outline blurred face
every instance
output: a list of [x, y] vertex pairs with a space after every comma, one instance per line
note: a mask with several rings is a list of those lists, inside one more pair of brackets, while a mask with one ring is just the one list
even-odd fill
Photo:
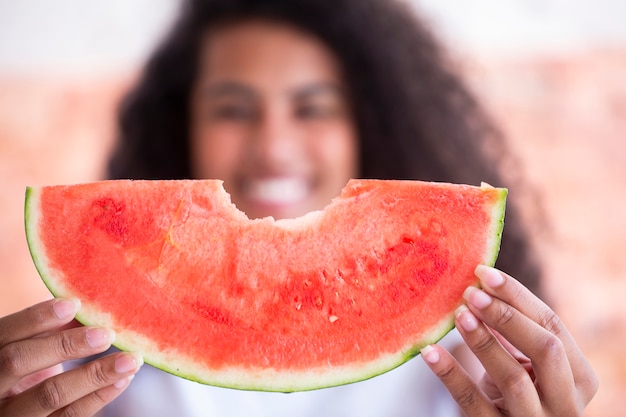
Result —
[[250, 21], [225, 26], [207, 35], [200, 54], [199, 71], [191, 96], [191, 150], [192, 172], [195, 177], [221, 179], [234, 204], [251, 218], [270, 216], [277, 218], [298, 217], [310, 211], [322, 209], [338, 194], [349, 178], [358, 174], [358, 154], [356, 133], [338, 63], [330, 51], [318, 40], [289, 26], [270, 22]]

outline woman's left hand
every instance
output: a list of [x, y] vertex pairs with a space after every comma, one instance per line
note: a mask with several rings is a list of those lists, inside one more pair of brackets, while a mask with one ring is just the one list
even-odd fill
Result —
[[512, 416], [528, 417], [533, 416], [582, 416], [584, 409], [598, 390], [598, 380], [590, 365], [571, 335], [554, 312], [520, 283], [508, 275], [490, 267], [480, 266], [476, 269], [476, 274], [480, 279], [483, 290], [471, 286], [464, 294], [466, 304], [456, 311], [456, 324], [464, 340], [485, 368], [485, 374], [477, 384], [447, 351], [435, 344], [422, 349], [422, 357], [448, 389], [467, 417]]

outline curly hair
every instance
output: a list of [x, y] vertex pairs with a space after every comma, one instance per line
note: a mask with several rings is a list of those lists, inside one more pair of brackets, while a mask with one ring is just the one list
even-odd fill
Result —
[[[412, 179], [477, 184], [484, 181], [494, 185], [520, 188], [504, 170], [510, 168], [511, 156], [502, 137], [453, 69], [443, 49], [409, 3], [390, 0], [190, 0], [183, 4], [182, 11], [171, 31], [148, 62], [138, 83], [125, 99], [120, 109], [120, 134], [118, 145], [109, 163], [110, 178], [178, 179], [191, 177], [188, 140], [189, 96], [196, 74], [200, 45], [204, 36], [223, 25], [248, 19], [267, 19], [296, 27], [317, 37], [335, 54], [343, 72], [360, 140], [360, 174], [361, 178]], [[540, 269], [532, 250], [518, 207], [510, 202], [507, 211], [507, 221], [498, 266], [521, 279], [532, 290], [539, 294]]]

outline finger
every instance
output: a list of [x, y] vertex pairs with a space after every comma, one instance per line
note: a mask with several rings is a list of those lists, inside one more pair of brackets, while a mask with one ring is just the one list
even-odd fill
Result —
[[[7, 415], [47, 416], [68, 406], [88, 410], [102, 405], [113, 398], [112, 388], [102, 391], [104, 388], [112, 386], [119, 389], [127, 384], [129, 376], [135, 374], [143, 363], [141, 356], [127, 352], [119, 352], [96, 360], [82, 366], [48, 379], [12, 399], [7, 404]], [[117, 387], [113, 384], [119, 383]]]
[[91, 393], [62, 409], [50, 415], [50, 417], [81, 416], [92, 416], [120, 395], [127, 387], [135, 375], [131, 375], [121, 379], [113, 384]]
[[[553, 310], [515, 279], [508, 275], [494, 268], [481, 265], [476, 268], [476, 274], [480, 280], [485, 292], [503, 301], [513, 307], [522, 314], [555, 336], [561, 341], [573, 374], [574, 382], [582, 397], [584, 404], [588, 403], [598, 390], [598, 380], [590, 364], [570, 333]], [[508, 335], [507, 339], [512, 340]]]
[[[530, 358], [538, 387], [541, 400], [551, 409], [570, 407], [578, 403], [573, 375], [564, 349], [560, 339], [527, 317], [511, 306], [498, 299], [491, 297], [484, 292], [474, 287], [470, 287], [464, 295], [469, 307], [476, 316], [492, 327]], [[537, 392], [533, 387], [523, 386], [528, 384], [520, 386], [537, 397]], [[500, 385], [496, 380], [506, 398], [506, 388]]]
[[52, 367], [30, 374], [23, 378], [14, 385], [4, 396], [4, 398], [8, 398], [13, 397], [26, 390], [32, 387], [46, 379], [63, 372], [63, 366], [59, 364]]
[[80, 327], [44, 336], [23, 340], [6, 345], [0, 349], [0, 394], [8, 391], [20, 380], [26, 376], [68, 360], [77, 359], [103, 352], [110, 347], [115, 337], [112, 331], [104, 328], [94, 327]]
[[462, 305], [455, 312], [455, 322], [463, 338], [479, 360], [504, 399], [504, 408], [512, 415], [526, 416], [537, 415], [541, 411], [542, 405], [540, 401], [532, 379], [525, 369], [499, 342], [484, 323], [480, 322], [466, 306]]
[[[75, 319], [73, 319], [68, 323], [58, 328], [59, 331], [60, 330], [66, 330], [78, 327], [82, 327], [84, 325]], [[57, 329], [55, 329], [52, 331], [56, 331]]]
[[491, 332], [500, 343], [507, 351], [512, 356], [519, 362], [530, 362], [530, 359], [525, 355], [498, 332], [494, 329], [489, 328]]
[[477, 386], [469, 375], [463, 368], [448, 352], [437, 345], [431, 345], [424, 347], [421, 351], [421, 356], [429, 367], [442, 382], [446, 387], [459, 406], [464, 412], [467, 417], [483, 417], [500, 416], [499, 412], [491, 402]]
[[33, 337], [48, 331], [58, 328], [71, 322], [80, 307], [80, 302], [76, 299], [53, 299], [35, 305], [2, 318], [0, 318], [0, 348], [10, 343]]
[[530, 376], [532, 381], [536, 380], [532, 366], [531, 360], [512, 344], [506, 339], [500, 333], [495, 330], [490, 328], [491, 333], [493, 334], [507, 352], [516, 360], [521, 364]]
[[[531, 380], [535, 381], [535, 378], [530, 359], [515, 347], [499, 333], [493, 329], [489, 328], [490, 331], [506, 351], [516, 360], [517, 360], [530, 376]], [[488, 373], [484, 372], [481, 379], [480, 378], [479, 386], [487, 395], [491, 399], [501, 398], [501, 393], [498, 387], [497, 387]]]

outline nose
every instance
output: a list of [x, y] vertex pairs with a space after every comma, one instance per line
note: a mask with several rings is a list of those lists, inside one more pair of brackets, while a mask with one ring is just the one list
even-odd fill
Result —
[[290, 117], [289, 113], [285, 109], [277, 108], [269, 108], [259, 114], [254, 130], [250, 148], [252, 155], [269, 168], [280, 168], [285, 165], [289, 165], [294, 163], [302, 152], [302, 147], [301, 136], [296, 124]]

